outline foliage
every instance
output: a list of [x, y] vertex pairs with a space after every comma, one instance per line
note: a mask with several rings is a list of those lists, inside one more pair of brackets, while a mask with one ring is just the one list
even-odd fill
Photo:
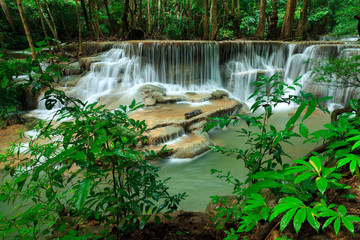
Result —
[[[37, 138], [31, 140], [28, 145], [27, 156], [17, 164], [10, 159], [19, 157], [19, 146], [14, 146], [7, 154], [2, 156], [2, 161], [6, 163], [5, 176], [12, 175], [1, 184], [0, 194], [1, 200], [9, 203], [17, 199], [21, 199], [19, 206], [25, 206], [29, 201], [33, 202], [27, 210], [19, 215], [13, 215], [8, 219], [4, 219], [2, 224], [6, 224], [8, 229], [2, 233], [4, 238], [14, 231], [20, 238], [40, 238], [49, 234], [51, 229], [61, 236], [72, 226], [94, 219], [99, 225], [103, 225], [101, 236], [106, 237], [109, 233], [108, 229], [112, 229], [118, 238], [132, 230], [136, 227], [143, 228], [151, 215], [167, 209], [167, 213], [172, 212], [185, 194], [169, 195], [164, 181], [157, 180], [157, 173], [159, 169], [150, 165], [147, 159], [155, 157], [154, 153], [137, 150], [136, 146], [147, 139], [142, 135], [146, 129], [145, 121], [135, 121], [127, 116], [128, 112], [141, 107], [133, 102], [129, 107], [123, 106], [113, 111], [108, 110], [94, 104], [87, 105], [78, 100], [72, 100], [72, 106], [62, 108], [57, 114], [57, 128], [51, 123], [41, 122], [38, 127], [39, 134]], [[31, 231], [22, 231], [32, 225]], [[75, 119], [71, 121], [61, 122], [66, 119]], [[39, 141], [47, 142], [39, 145]], [[78, 168], [73, 170], [73, 165]], [[155, 217], [158, 222], [160, 217]]]
[[184, 15], [183, 16], [183, 12], [181, 12], [180, 16], [175, 15], [170, 13], [167, 13], [165, 17], [165, 27], [163, 31], [163, 32], [167, 38], [172, 39], [187, 39], [192, 37], [192, 35], [191, 31], [194, 27], [194, 24], [191, 18]]
[[[106, 1], [95, 1], [95, 9], [91, 8], [87, 0], [84, 5], [88, 19], [91, 19], [90, 14], [91, 11], [93, 26], [96, 17], [103, 34], [107, 37], [116, 33], [110, 31], [111, 27], [118, 33], [120, 29], [141, 29], [145, 31], [150, 23], [151, 29], [148, 38], [152, 37], [164, 39], [198, 39], [203, 37], [204, 31], [204, 1], [188, 1], [184, 0], [178, 1], [157, 1], [153, 0], [145, 1], [122, 1], [108, 0]], [[334, 35], [356, 34], [357, 21], [352, 17], [358, 13], [359, 0], [328, 0], [320, 0], [311, 4], [308, 11], [308, 35], [315, 39], [319, 34], [330, 33]], [[252, 37], [255, 31], [259, 17], [259, 1], [250, 0], [236, 1], [225, 0], [227, 1], [218, 1], [217, 10], [217, 16], [219, 25], [219, 34], [218, 39], [232, 39], [234, 15], [240, 16], [242, 36]], [[78, 25], [75, 8], [75, 0], [46, 0], [49, 10], [45, 7], [45, 0], [40, 0], [46, 16], [52, 15], [61, 41], [72, 41], [78, 38]], [[11, 49], [26, 48], [27, 44], [22, 25], [15, 1], [4, 0], [7, 4], [15, 23], [15, 31], [13, 31], [4, 14], [0, 15], [1, 32], [5, 35], [5, 47]], [[24, 0], [23, 4], [25, 13], [33, 38], [38, 41], [44, 38], [39, 12], [34, 1]], [[280, 30], [283, 24], [287, 0], [277, 0], [278, 28]], [[89, 38], [90, 34], [86, 26], [83, 8], [79, 5], [83, 37]], [[296, 29], [300, 17], [303, 1], [297, 1], [293, 28]], [[266, 12], [266, 17], [270, 16], [272, 9], [271, 1], [267, 1]], [[46, 31], [51, 34], [50, 28], [46, 26]], [[328, 28], [319, 28], [325, 24]], [[109, 12], [109, 17], [106, 10], [107, 5]], [[123, 38], [127, 33], [123, 35], [117, 37]], [[209, 9], [212, 2], [209, 1]]]
[[355, 87], [360, 87], [360, 55], [356, 55], [351, 57], [339, 58], [330, 58], [318, 63], [317, 67], [312, 71], [312, 76], [316, 82], [330, 86], [338, 88]]
[[[342, 205], [328, 203], [327, 194], [331, 188], [336, 190], [350, 188], [339, 182], [343, 175], [340, 169], [349, 163], [351, 172], [359, 172], [359, 158], [356, 153], [357, 149], [360, 145], [359, 138], [359, 104], [357, 100], [352, 100], [351, 105], [355, 113], [340, 115], [339, 120], [330, 124], [325, 124], [325, 129], [310, 133], [304, 122], [318, 107], [323, 111], [327, 111], [321, 103], [330, 99], [326, 97], [318, 100], [308, 93], [300, 92], [300, 96], [293, 96], [285, 93], [289, 90], [293, 90], [299, 86], [298, 79], [294, 81], [294, 87], [279, 80], [275, 74], [271, 79], [264, 78], [260, 81], [254, 83], [257, 89], [251, 97], [256, 97], [255, 102], [252, 106], [253, 116], [236, 115], [229, 118], [216, 118], [214, 122], [207, 124], [206, 131], [217, 126], [222, 127], [237, 123], [242, 119], [252, 130], [243, 128], [239, 131], [241, 135], [247, 137], [247, 149], [226, 149], [222, 147], [212, 147], [216, 151], [243, 160], [249, 172], [244, 183], [229, 174], [224, 175], [220, 170], [212, 170], [212, 173], [217, 173], [218, 177], [234, 185], [234, 194], [238, 196], [237, 204], [220, 208], [217, 217], [218, 221], [233, 221], [238, 227], [227, 232], [229, 239], [238, 239], [238, 233], [251, 231], [260, 220], [269, 222], [275, 220], [280, 222], [280, 228], [282, 232], [291, 222], [298, 233], [305, 222], [318, 231], [325, 228], [334, 222], [334, 230], [337, 235], [342, 224], [354, 235], [354, 222], [360, 222], [360, 217], [346, 214], [348, 210]], [[321, 154], [314, 152], [309, 156], [294, 161], [294, 165], [283, 164], [281, 156], [287, 156], [282, 147], [281, 143], [290, 143], [292, 137], [303, 137], [305, 141], [316, 142], [322, 141], [326, 149]], [[290, 103], [291, 101], [299, 104], [297, 111], [288, 121], [283, 130], [278, 130], [267, 122], [273, 113], [273, 107], [280, 103]], [[269, 206], [267, 199], [279, 197], [278, 204], [274, 207]], [[258, 116], [254, 115], [259, 108], [265, 112]], [[341, 196], [347, 198], [355, 198], [352, 194]], [[220, 197], [212, 197], [215, 201], [220, 202]], [[328, 162], [333, 162], [334, 166], [329, 167]], [[254, 127], [260, 131], [253, 132]], [[298, 129], [299, 134], [293, 130]]]
[[[24, 103], [23, 94], [26, 89], [30, 90], [31, 94], [35, 95], [42, 89], [52, 87], [55, 80], [61, 76], [61, 68], [57, 65], [51, 63], [56, 59], [68, 61], [68, 60], [56, 55], [43, 51], [46, 42], [45, 40], [36, 43], [37, 46], [34, 50], [38, 56], [37, 60], [33, 60], [30, 56], [23, 60], [9, 59], [0, 54], [0, 93], [2, 97], [0, 100], [0, 123], [19, 113], [20, 110], [23, 110]], [[45, 66], [47, 67], [41, 67], [41, 65]], [[24, 51], [30, 50], [28, 49]]]

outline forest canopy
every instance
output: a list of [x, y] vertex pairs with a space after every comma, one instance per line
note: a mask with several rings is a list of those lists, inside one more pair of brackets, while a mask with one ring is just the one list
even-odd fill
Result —
[[179, 1], [153, 0], [126, 0], [122, 1], [108, 0], [26, 0], [18, 1], [0, 0], [2, 11], [0, 18], [0, 31], [1, 47], [7, 49], [23, 49], [28, 47], [23, 25], [18, 9], [17, 2], [21, 2], [25, 18], [35, 43], [48, 36], [63, 42], [72, 41], [79, 38], [79, 28], [83, 38], [91, 40], [116, 40], [127, 39], [129, 32], [135, 28], [144, 31], [146, 39], [192, 39], [215, 40], [237, 39], [241, 38], [294, 40], [317, 39], [320, 35], [328, 34], [336, 36], [357, 34], [357, 20], [353, 17], [358, 14], [360, 0], [322, 0], [316, 1], [302, 0], [228, 0], [224, 1], [212, 0], [183, 0]]

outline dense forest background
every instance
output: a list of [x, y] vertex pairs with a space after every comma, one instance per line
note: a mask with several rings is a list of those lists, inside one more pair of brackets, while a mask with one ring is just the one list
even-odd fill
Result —
[[0, 17], [0, 30], [1, 48], [15, 49], [28, 47], [24, 29], [19, 12], [18, 3], [22, 5], [24, 16], [34, 42], [41, 40], [46, 36], [65, 42], [79, 39], [79, 29], [82, 38], [89, 40], [114, 40], [127, 39], [129, 32], [133, 29], [142, 29], [146, 39], [190, 39], [213, 40], [240, 39], [238, 38], [295, 40], [316, 39], [323, 34], [340, 35], [347, 35], [356, 34], [358, 21], [353, 17], [359, 13], [360, 0], [262, 0], [182, 0], [178, 1], [170, 0], [125, 0], [121, 1], [111, 0], [26, 0], [20, 1], [0, 0], [2, 11]]

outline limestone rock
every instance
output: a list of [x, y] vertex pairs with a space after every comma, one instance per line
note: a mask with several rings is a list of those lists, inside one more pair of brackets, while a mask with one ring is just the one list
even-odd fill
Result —
[[217, 100], [215, 99], [221, 99], [225, 97], [228, 97], [228, 93], [226, 91], [222, 90], [217, 90], [211, 93], [211, 99]]
[[79, 75], [83, 73], [83, 69], [81, 67], [79, 62], [75, 62], [70, 64], [64, 69], [64, 74], [65, 76], [74, 75]]
[[81, 69], [88, 71], [90, 70], [90, 67], [92, 63], [100, 62], [100, 60], [96, 57], [85, 57], [80, 59], [79, 60], [79, 64]]

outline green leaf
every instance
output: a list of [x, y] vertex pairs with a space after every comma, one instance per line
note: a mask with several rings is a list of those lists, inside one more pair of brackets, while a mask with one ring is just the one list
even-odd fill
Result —
[[345, 158], [340, 159], [337, 163], [337, 167], [339, 168], [343, 166], [351, 161], [359, 159], [359, 157], [353, 154], [347, 154]]
[[319, 191], [320, 191], [323, 195], [326, 190], [327, 186], [327, 179], [326, 179], [323, 177], [318, 177], [316, 180], [316, 185]]
[[342, 221], [345, 227], [354, 235], [354, 227], [353, 223], [347, 218], [346, 217], [342, 218]]
[[329, 217], [331, 218], [327, 219], [322, 228], [323, 229], [324, 229], [331, 224], [331, 222], [337, 217], [335, 216], [333, 217]]
[[156, 225], [157, 224], [160, 224], [161, 220], [159, 216], [157, 215], [156, 215], [154, 220], [155, 220]]
[[150, 219], [151, 215], [145, 215], [147, 216], [143, 216], [140, 221], [139, 226], [139, 228], [140, 230], [144, 228], [149, 219]]
[[344, 217], [346, 214], [347, 210], [345, 206], [341, 205], [339, 205], [337, 210], [340, 216]]
[[314, 156], [310, 157], [309, 163], [310, 163], [318, 174], [319, 175], [320, 175], [322, 167], [321, 165], [321, 161], [318, 157]]
[[294, 115], [295, 116], [292, 116], [289, 120], [286, 125], [286, 128], [288, 128], [294, 124], [299, 118], [302, 112], [306, 107], [307, 106], [307, 102], [305, 101], [301, 103], [301, 104]]
[[334, 223], [334, 228], [336, 235], [337, 235], [340, 229], [341, 222], [341, 218], [339, 217], [337, 218], [336, 219]]
[[316, 100], [312, 100], [310, 103], [306, 113], [303, 118], [302, 121], [303, 121], [309, 117], [315, 110], [317, 105], [317, 101]]
[[344, 194], [340, 196], [343, 198], [348, 199], [353, 199], [356, 197], [352, 194]]
[[296, 184], [312, 177], [312, 176], [316, 176], [314, 172], [306, 172], [304, 173], [303, 173], [296, 177], [296, 179], [294, 181], [295, 185]]
[[360, 146], [360, 141], [357, 141], [352, 147], [351, 151], [352, 149], [352, 151], [356, 149]]
[[281, 233], [284, 230], [294, 215], [295, 213], [298, 209], [298, 207], [297, 209], [296, 207], [291, 209], [282, 217], [280, 225]]
[[91, 179], [89, 178], [85, 178], [80, 184], [75, 195], [76, 196], [76, 200], [75, 204], [77, 208], [78, 209], [79, 209], [83, 208], [84, 204], [85, 201], [89, 193], [91, 185]]
[[315, 219], [315, 211], [313, 209], [309, 209], [307, 212], [306, 218], [310, 225], [317, 231], [318, 231], [320, 227], [320, 223]]
[[243, 194], [244, 196], [249, 195], [254, 193], [258, 193], [261, 189], [268, 188], [280, 188], [283, 184], [280, 183], [274, 180], [264, 180], [259, 182], [258, 182], [249, 186], [244, 192]]
[[5, 76], [4, 76], [1, 84], [2, 88], [5, 88], [7, 85], [9, 81], [9, 79]]
[[308, 138], [309, 132], [308, 128], [302, 123], [299, 125], [299, 131], [302, 136], [306, 138]]
[[295, 233], [298, 233], [302, 225], [306, 218], [306, 209], [304, 208], [300, 208], [295, 215], [294, 218], [293, 222], [295, 231], [297, 232]]
[[351, 99], [349, 102], [350, 107], [356, 111], [359, 110], [359, 104], [358, 100], [354, 99]]

